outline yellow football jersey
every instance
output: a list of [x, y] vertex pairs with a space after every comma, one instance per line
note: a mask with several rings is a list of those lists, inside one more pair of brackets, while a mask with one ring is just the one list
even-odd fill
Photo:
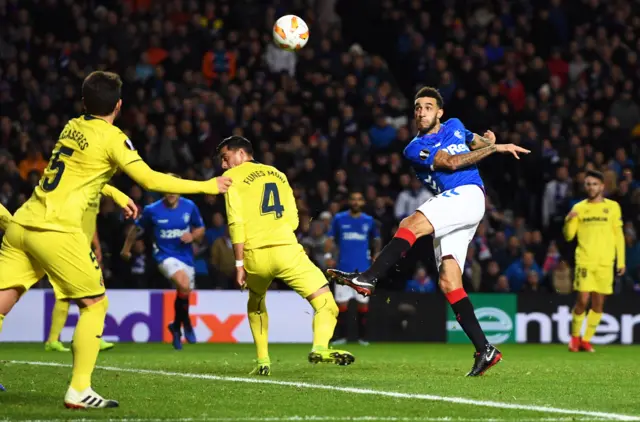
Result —
[[101, 198], [101, 194], [98, 194], [97, 199], [89, 202], [86, 210], [83, 216], [82, 225], [82, 230], [87, 237], [89, 242], [91, 243], [93, 239], [95, 232], [96, 228], [97, 214], [99, 213]]
[[612, 265], [616, 260], [618, 269], [625, 266], [625, 250], [624, 237], [622, 229], [623, 224], [619, 203], [605, 198], [603, 202], [593, 203], [584, 200], [576, 204], [572, 209], [578, 216], [565, 222], [564, 231], [565, 238], [570, 241], [577, 235], [577, 245], [575, 256], [577, 265], [585, 267], [604, 265]]
[[285, 175], [274, 167], [250, 161], [226, 171], [224, 175], [233, 179], [233, 183], [225, 195], [226, 208], [230, 234], [232, 243], [244, 243], [246, 249], [253, 249], [270, 246], [296, 244], [297, 239], [294, 233], [298, 226], [298, 213], [293, 192]]
[[118, 168], [122, 168], [131, 163], [141, 159], [128, 137], [117, 127], [99, 118], [85, 115], [69, 121], [61, 133], [50, 160], [38, 185], [29, 199], [14, 215], [14, 221], [23, 226], [28, 227], [67, 232], [81, 232], [83, 217], [90, 202], [97, 201], [99, 193], [103, 187], [111, 178]]
[[12, 218], [11, 214], [1, 203], [0, 206], [0, 230], [6, 230], [7, 227]]

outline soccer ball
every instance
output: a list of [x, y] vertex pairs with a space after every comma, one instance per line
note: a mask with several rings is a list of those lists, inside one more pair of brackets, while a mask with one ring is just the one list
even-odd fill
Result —
[[309, 30], [307, 25], [303, 19], [294, 15], [286, 15], [279, 18], [274, 25], [273, 30], [273, 38], [275, 43], [279, 48], [290, 51], [295, 51], [301, 49], [307, 44], [309, 37]]

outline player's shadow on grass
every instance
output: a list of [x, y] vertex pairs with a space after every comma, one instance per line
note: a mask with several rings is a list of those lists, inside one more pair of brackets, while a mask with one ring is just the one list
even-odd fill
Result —
[[60, 393], [48, 393], [41, 391], [11, 391], [10, 388], [5, 385], [8, 391], [4, 392], [0, 392], [0, 406], [23, 405], [33, 406], [34, 403], [38, 403], [39, 406], [46, 405], [44, 406], [55, 405], [60, 406]]

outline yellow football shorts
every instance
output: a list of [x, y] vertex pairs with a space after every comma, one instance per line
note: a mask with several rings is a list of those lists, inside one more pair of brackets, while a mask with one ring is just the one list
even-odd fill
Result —
[[593, 292], [608, 295], [613, 294], [614, 270], [613, 266], [583, 266], [577, 265], [575, 270], [574, 283], [574, 290], [580, 292]]
[[265, 295], [273, 279], [278, 278], [282, 280], [302, 297], [306, 298], [329, 283], [319, 268], [313, 264], [300, 244], [289, 245], [274, 246], [256, 249], [245, 250], [244, 260], [245, 270], [247, 274], [247, 286], [254, 294]]
[[16, 223], [11, 223], [5, 233], [0, 251], [0, 290], [15, 288], [21, 289], [25, 292], [31, 288], [44, 274], [48, 274], [57, 299], [76, 299], [103, 295], [105, 291], [101, 269], [84, 233], [79, 232], [74, 233], [50, 231], [26, 228]]

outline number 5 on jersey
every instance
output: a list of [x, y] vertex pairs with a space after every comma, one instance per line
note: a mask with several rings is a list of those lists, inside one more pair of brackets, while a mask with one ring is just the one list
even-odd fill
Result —
[[269, 182], [271, 183], [265, 183], [263, 192], [263, 196], [261, 204], [261, 214], [264, 215], [275, 213], [275, 218], [278, 219], [283, 217], [284, 208], [281, 203], [278, 188], [276, 183]]
[[56, 172], [54, 177], [51, 181], [49, 178], [44, 178], [42, 182], [42, 189], [46, 191], [53, 191], [58, 185], [65, 170], [65, 163], [61, 159], [61, 155], [70, 157], [75, 152], [72, 148], [61, 146], [59, 150], [53, 155], [49, 164], [49, 170]]

